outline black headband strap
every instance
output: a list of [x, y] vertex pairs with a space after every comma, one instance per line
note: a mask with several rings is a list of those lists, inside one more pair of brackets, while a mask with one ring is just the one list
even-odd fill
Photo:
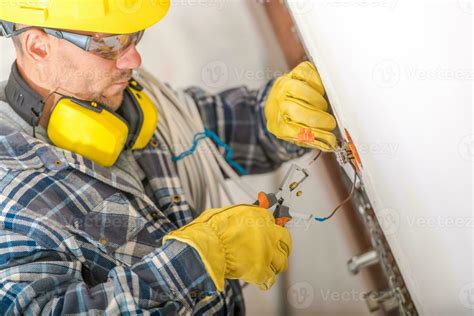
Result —
[[39, 120], [44, 108], [43, 98], [37, 93], [31, 89], [21, 76], [18, 69], [16, 62], [13, 62], [12, 69], [5, 90], [6, 99], [15, 112], [29, 124], [32, 126], [36, 126], [39, 124]]

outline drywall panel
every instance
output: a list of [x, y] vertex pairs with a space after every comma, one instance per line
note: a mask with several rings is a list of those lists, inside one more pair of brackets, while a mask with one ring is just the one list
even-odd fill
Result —
[[390, 245], [418, 310], [423, 315], [471, 315], [474, 308], [472, 186], [472, 169], [474, 158], [474, 135], [472, 129], [472, 19], [473, 15], [472, 2], [465, 1], [337, 0], [289, 0], [289, 4], [302, 37], [319, 70], [340, 126], [348, 129], [359, 150], [364, 167], [362, 177]]

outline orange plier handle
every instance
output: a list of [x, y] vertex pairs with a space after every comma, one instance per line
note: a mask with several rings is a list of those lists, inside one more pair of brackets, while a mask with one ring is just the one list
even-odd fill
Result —
[[276, 204], [278, 204], [275, 209], [273, 215], [275, 219], [275, 223], [280, 226], [284, 227], [292, 218], [289, 212], [289, 208], [286, 206], [281, 204], [274, 193], [259, 192], [257, 201], [254, 202], [254, 205], [264, 208], [268, 209], [272, 207]]

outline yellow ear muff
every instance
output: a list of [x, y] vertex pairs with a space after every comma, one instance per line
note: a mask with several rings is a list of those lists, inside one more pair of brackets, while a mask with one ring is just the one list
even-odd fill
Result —
[[51, 114], [47, 130], [48, 136], [54, 145], [79, 154], [87, 158], [92, 160], [105, 167], [110, 167], [115, 163], [125, 145], [128, 135], [128, 127], [124, 120], [95, 102], [85, 102], [67, 98], [61, 98], [55, 106]]
[[156, 128], [158, 120], [158, 112], [152, 101], [135, 80], [131, 80], [128, 89], [133, 95], [135, 107], [139, 105], [141, 112], [141, 123], [136, 131], [130, 131], [126, 120], [119, 115], [108, 110], [102, 105], [95, 102], [82, 101], [65, 97], [61, 98], [55, 106], [51, 114], [47, 131], [49, 138], [54, 145], [81, 155], [105, 167], [110, 167], [115, 163], [125, 146], [130, 132], [138, 136], [130, 146], [132, 150], [142, 149], [148, 144]]
[[143, 89], [135, 80], [131, 80], [129, 86], [141, 109], [143, 113], [143, 122], [139, 131], [138, 136], [135, 142], [132, 146], [132, 150], [140, 149], [144, 148], [149, 142], [153, 134], [157, 127], [158, 117], [158, 113], [156, 107], [153, 102], [143, 90]]

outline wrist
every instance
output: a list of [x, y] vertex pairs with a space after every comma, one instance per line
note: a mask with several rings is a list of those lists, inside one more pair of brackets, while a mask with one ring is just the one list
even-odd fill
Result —
[[[192, 224], [185, 226], [166, 235], [163, 240], [163, 244], [169, 240], [176, 240], [191, 246], [199, 255], [210, 277], [214, 283], [218, 291], [224, 291], [224, 282], [227, 264], [226, 259], [226, 254], [224, 245], [215, 229], [208, 223], [192, 223]], [[188, 229], [192, 226], [192, 230]]]

